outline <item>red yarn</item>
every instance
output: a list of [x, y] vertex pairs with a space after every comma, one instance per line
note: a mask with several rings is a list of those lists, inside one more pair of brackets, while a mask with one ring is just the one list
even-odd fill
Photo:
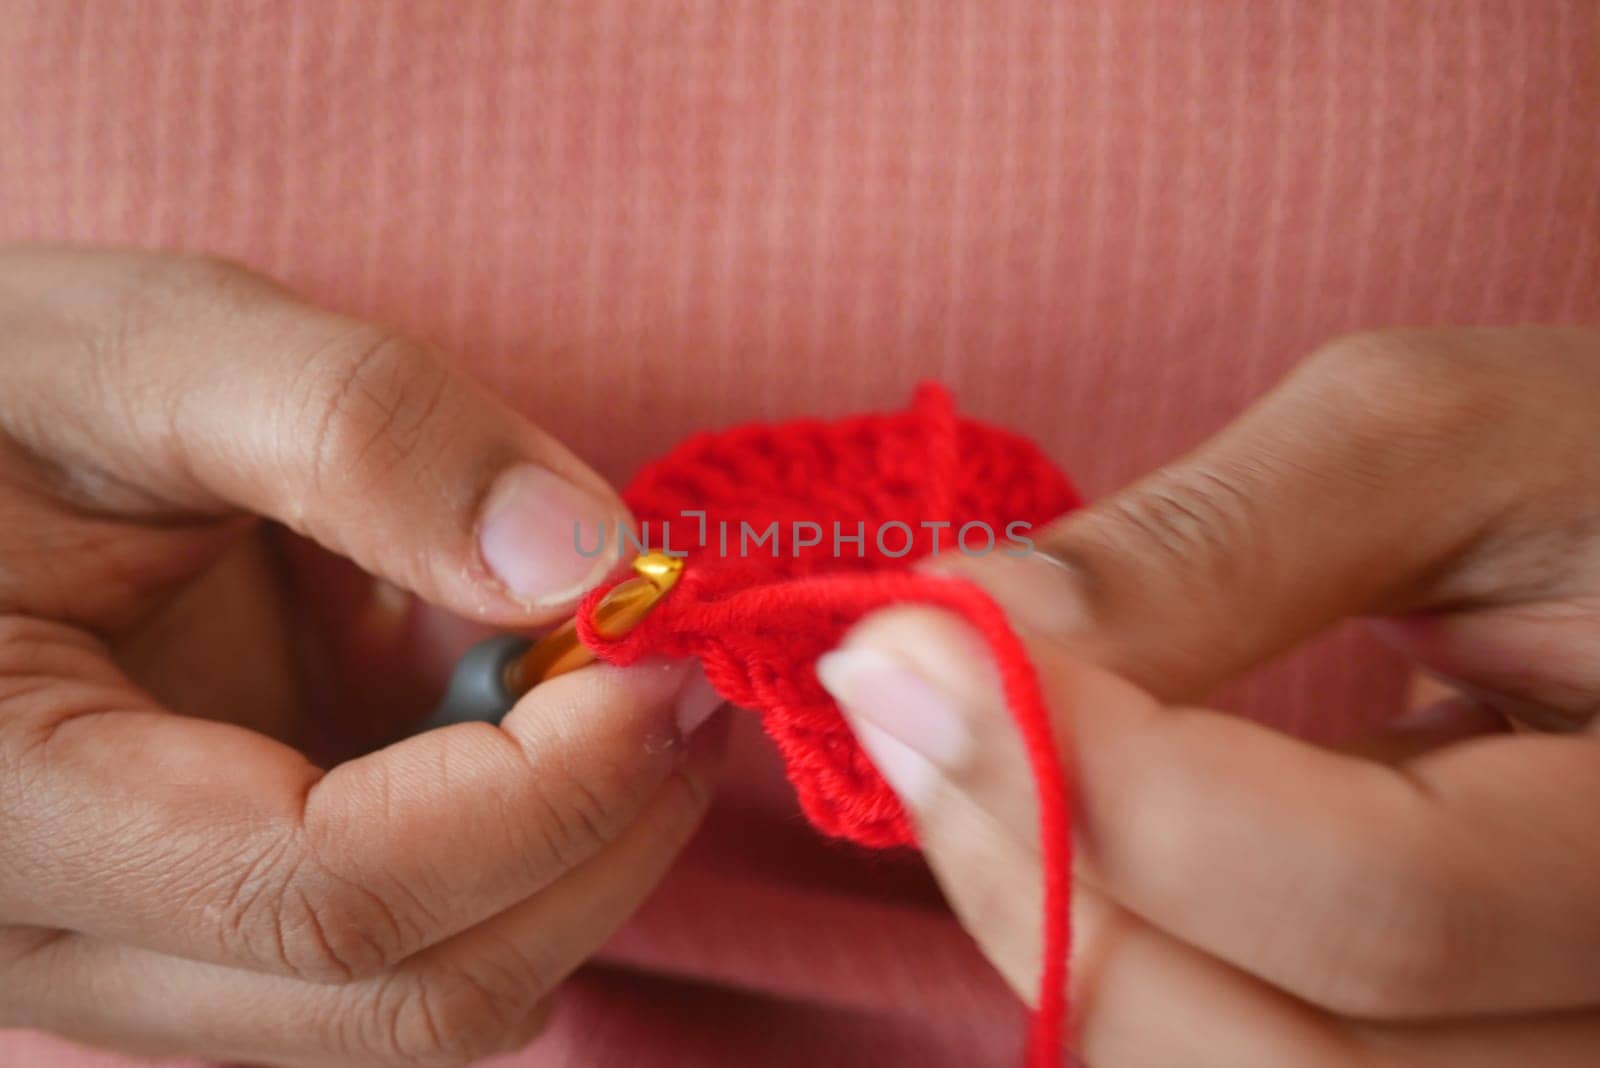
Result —
[[[999, 667], [1006, 701], [1026, 748], [1037, 790], [1044, 879], [1043, 965], [1029, 1046], [1030, 1065], [1057, 1065], [1064, 1042], [1072, 855], [1065, 778], [1035, 669], [999, 606], [982, 589], [968, 581], [910, 570], [911, 564], [935, 551], [954, 552], [964, 523], [991, 531], [1001, 552], [1011, 523], [1042, 525], [1082, 503], [1077, 493], [1032, 443], [1017, 435], [957, 416], [946, 390], [930, 384], [920, 387], [909, 412], [749, 426], [694, 436], [639, 474], [624, 493], [651, 547], [685, 552], [685, 569], [677, 587], [629, 636], [610, 641], [593, 630], [592, 611], [607, 587], [593, 592], [577, 613], [580, 637], [602, 658], [623, 665], [648, 655], [695, 656], [724, 700], [757, 712], [779, 749], [806, 816], [825, 833], [877, 848], [914, 844], [913, 829], [900, 803], [858, 746], [836, 705], [817, 680], [813, 665], [862, 615], [891, 603], [918, 602], [958, 613], [980, 633]], [[774, 522], [776, 541], [753, 542]]]

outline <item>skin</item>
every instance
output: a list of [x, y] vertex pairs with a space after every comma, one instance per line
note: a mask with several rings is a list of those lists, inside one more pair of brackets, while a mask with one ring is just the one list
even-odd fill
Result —
[[[1037, 661], [1076, 794], [1075, 1048], [1091, 1066], [1575, 1066], [1600, 1055], [1600, 743], [1600, 333], [1534, 328], [1379, 333], [1340, 340], [1310, 358], [1273, 393], [1200, 450], [1051, 529], [1040, 542], [1048, 556], [942, 563], [988, 587], [1010, 612]], [[1038, 968], [1038, 847], [1031, 780], [983, 649], [960, 621], [927, 609], [892, 609], [862, 621], [825, 677], [908, 801], [930, 861], [963, 922], [1019, 993], [1030, 997]], [[1364, 617], [1454, 694], [1350, 751], [1331, 751], [1200, 705], [1214, 687], [1349, 617]], [[954, 719], [943, 732], [884, 715], [854, 665], [886, 662], [930, 689], [922, 711]]]
[[[555, 987], [610, 934], [660, 879], [704, 812], [721, 733], [717, 719], [696, 731], [681, 715], [688, 665], [596, 666], [555, 680], [520, 702], [499, 728], [472, 723], [402, 739], [324, 770], [282, 739], [303, 735], [308, 706], [294, 600], [279, 580], [266, 516], [385, 581], [463, 618], [502, 628], [538, 627], [570, 613], [572, 600], [532, 606], [499, 583], [478, 552], [479, 516], [501, 473], [534, 464], [621, 511], [609, 487], [556, 443], [421, 346], [382, 329], [316, 310], [254, 274], [214, 261], [142, 254], [23, 248], [0, 253], [0, 720], [0, 1027], [37, 1027], [128, 1050], [291, 1064], [451, 1065], [526, 1043], [543, 1025]], [[387, 737], [404, 736], [408, 720], [390, 712]], [[326, 713], [336, 725], [355, 711], [336, 705]]]
[[[473, 548], [479, 508], [503, 468], [530, 460], [604, 495], [604, 484], [557, 445], [411, 341], [311, 308], [250, 273], [214, 261], [23, 248], [0, 256], [0, 808], [0, 1026], [36, 1026], [131, 1050], [303, 1064], [453, 1064], [523, 1043], [542, 1026], [553, 990], [655, 884], [703, 811], [718, 731], [683, 736], [676, 710], [684, 668], [588, 669], [539, 688], [498, 728], [466, 725], [394, 743], [324, 771], [291, 746], [305, 706], [292, 628], [258, 516], [271, 517], [400, 589], [495, 627], [538, 626], [571, 606], [529, 607], [496, 585]], [[1077, 789], [1076, 1045], [1091, 1065], [1580, 1065], [1600, 1047], [1600, 842], [1591, 831], [1600, 782], [1594, 723], [1600, 690], [1600, 338], [1579, 329], [1374, 334], [1333, 344], [1216, 441], [1041, 538], [1049, 558], [956, 563], [1010, 608], [1040, 667]], [[981, 649], [958, 621], [924, 610], [893, 610], [863, 622], [844, 650], [869, 650], [927, 683], [959, 721], [931, 760], [898, 738], [927, 773], [908, 798], [930, 859], [964, 924], [1025, 997], [1038, 967], [1036, 815], [1022, 756]], [[1353, 752], [1332, 752], [1196, 705], [1215, 686], [1349, 616], [1379, 617], [1389, 638], [1464, 695]], [[875, 710], [840, 693], [865, 739]]]

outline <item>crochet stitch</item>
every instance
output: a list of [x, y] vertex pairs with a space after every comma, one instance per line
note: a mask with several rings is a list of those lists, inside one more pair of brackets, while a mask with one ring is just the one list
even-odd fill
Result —
[[778, 748], [805, 815], [823, 833], [877, 848], [915, 845], [914, 831], [901, 804], [856, 743], [838, 708], [817, 680], [813, 665], [862, 615], [891, 603], [923, 603], [957, 613], [979, 632], [999, 667], [1006, 701], [1027, 751], [1038, 794], [1045, 900], [1042, 974], [1029, 1045], [1031, 1065], [1058, 1064], [1063, 1043], [1071, 861], [1067, 788], [1036, 672], [999, 606], [973, 582], [911, 569], [914, 562], [939, 552], [1025, 551], [1027, 532], [1082, 504], [1078, 493], [1030, 441], [1004, 430], [960, 417], [943, 387], [925, 383], [907, 412], [863, 415], [831, 422], [809, 419], [695, 435], [640, 472], [623, 494], [641, 525], [640, 539], [685, 554], [685, 573], [675, 589], [628, 635], [612, 641], [595, 632], [592, 613], [610, 583], [591, 593], [578, 612], [579, 637], [601, 658], [624, 665], [649, 655], [698, 658], [717, 693], [733, 705], [756, 711]]

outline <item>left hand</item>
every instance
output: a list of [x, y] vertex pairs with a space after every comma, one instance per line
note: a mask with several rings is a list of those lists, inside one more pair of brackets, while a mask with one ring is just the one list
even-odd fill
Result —
[[[406, 618], [408, 595], [462, 620], [528, 630], [564, 617], [610, 563], [571, 551], [572, 529], [626, 516], [612, 489], [557, 442], [423, 345], [309, 305], [263, 277], [214, 260], [133, 251], [0, 247], [0, 1028], [28, 1027], [126, 1051], [303, 1066], [458, 1064], [524, 1045], [543, 1028], [560, 983], [596, 953], [665, 875], [708, 804], [721, 731], [687, 664], [590, 665], [529, 692], [498, 726], [467, 722], [377, 745], [417, 723], [396, 698], [428, 692], [408, 669], [429, 637]], [[281, 526], [298, 530], [342, 561], [347, 584], [322, 599], [356, 604], [362, 638], [338, 649], [310, 639], [312, 609], [278, 571]], [[313, 682], [362, 657], [364, 669], [349, 675], [379, 714], [358, 725]], [[288, 741], [332, 750], [354, 749], [326, 768]]]
[[[1090, 1065], [1342, 1068], [1347, 1065], [1551, 1068], [1600, 1064], [1600, 743], [1592, 731], [1600, 704], [1600, 335], [1583, 330], [1424, 331], [1359, 337], [1330, 345], [1252, 412], [1194, 455], [1042, 534], [1043, 557], [956, 561], [1006, 607], [1037, 664], [1076, 794], [1074, 1046]], [[864, 621], [818, 669], [874, 761], [911, 810], [924, 848], [958, 915], [1015, 989], [1030, 997], [1039, 966], [1040, 871], [1033, 783], [984, 648], [963, 623], [930, 609], [893, 608]], [[1377, 615], [1391, 640], [1464, 693], [1395, 728], [1358, 757], [1187, 703], [1341, 619]], [[1507, 732], [1506, 718], [1547, 732]]]

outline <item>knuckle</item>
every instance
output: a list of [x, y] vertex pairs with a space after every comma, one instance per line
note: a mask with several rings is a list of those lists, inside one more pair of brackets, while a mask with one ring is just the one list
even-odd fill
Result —
[[102, 340], [101, 351], [106, 355], [128, 350], [133, 343], [167, 337], [173, 329], [192, 330], [194, 317], [226, 320], [256, 315], [284, 292], [272, 280], [236, 262], [212, 255], [139, 253], [126, 258], [125, 285], [121, 290], [120, 314], [111, 318], [116, 328]]
[[294, 973], [311, 980], [343, 982], [375, 974], [403, 959], [407, 946], [397, 914], [376, 894], [352, 887], [341, 890], [324, 889], [320, 895], [296, 889], [279, 897], [275, 918], [278, 941], [285, 947], [285, 958]]
[[313, 488], [325, 493], [381, 484], [417, 457], [428, 429], [451, 399], [451, 372], [419, 344], [383, 328], [364, 326], [310, 356], [302, 372], [303, 388], [297, 419], [309, 428], [303, 439], [309, 452]]
[[567, 870], [578, 865], [612, 840], [643, 803], [643, 793], [629, 777], [608, 775], [546, 774], [536, 782], [533, 792], [534, 807], [539, 816], [532, 824], [539, 839], [542, 862], [552, 863], [558, 870]]
[[[1248, 655], [1252, 632], [1234, 618], [1232, 598], [1216, 596], [1216, 591], [1260, 589], [1268, 582], [1280, 551], [1274, 544], [1275, 530], [1263, 508], [1262, 472], [1242, 462], [1198, 460], [1156, 472], [1128, 490], [1063, 523], [1041, 542], [1040, 550], [1068, 572], [1075, 593], [1105, 633], [1125, 636], [1104, 650], [1105, 663], [1172, 698], [1206, 687], [1194, 681], [1214, 676], [1218, 662]], [[1149, 621], [1169, 619], [1177, 601], [1192, 633], [1212, 634], [1212, 641], [1143, 641], [1131, 637], [1148, 632]]]
[[1328, 342], [1310, 355], [1300, 372], [1316, 381], [1358, 389], [1369, 394], [1371, 400], [1381, 402], [1390, 394], [1416, 391], [1442, 377], [1448, 377], [1449, 367], [1437, 348], [1427, 343], [1426, 334], [1403, 331], [1367, 331], [1341, 336]]
[[66, 624], [19, 615], [0, 615], [0, 811], [8, 811], [19, 824], [28, 799], [40, 786], [35, 780], [48, 774], [49, 759], [43, 759], [63, 726], [75, 720], [88, 721], [100, 714], [128, 705], [132, 699], [121, 674], [97, 639]]
[[225, 892], [219, 909], [225, 938], [249, 958], [288, 975], [318, 983], [344, 983], [376, 974], [396, 964], [409, 953], [415, 941], [398, 912], [383, 897], [346, 879], [338, 878], [304, 856], [294, 842], [283, 838], [247, 861]]
[[702, 776], [685, 771], [680, 771], [670, 776], [658, 794], [652, 807], [655, 823], [655, 836], [658, 840], [674, 844], [686, 841], [694, 832], [710, 806], [713, 792], [710, 782]]
[[518, 807], [533, 818], [516, 822], [514, 847], [526, 857], [532, 878], [548, 878], [551, 870], [569, 870], [608, 844], [639, 818], [661, 787], [665, 771], [661, 754], [644, 745], [606, 746], [603, 751], [587, 752], [580, 759], [547, 750], [549, 740], [543, 728], [508, 719], [501, 752], [517, 782]]
[[543, 1025], [548, 1014], [539, 1010], [544, 988], [528, 984], [525, 977], [508, 975], [485, 978], [461, 968], [436, 966], [422, 972], [400, 974], [381, 984], [372, 1003], [372, 1011], [364, 1026], [368, 1033], [361, 1044], [397, 1064], [436, 1067], [464, 1065], [485, 1057], [519, 1048], [532, 1038]]
[[1255, 560], [1264, 540], [1261, 517], [1250, 486], [1253, 475], [1241, 468], [1199, 462], [1161, 470], [1094, 511], [1084, 525], [1067, 525], [1062, 532], [1063, 547], [1047, 546], [1047, 550], [1080, 567], [1092, 585], [1114, 580], [1115, 574], [1101, 574], [1077, 557], [1076, 547], [1085, 539], [1096, 544], [1084, 556], [1095, 559], [1106, 549], [1116, 556], [1141, 560], [1143, 568], [1160, 567], [1174, 576], [1204, 575], [1208, 581], [1230, 582], [1251, 577], [1238, 572]]
[[1419, 330], [1361, 332], [1333, 340], [1309, 357], [1294, 377], [1294, 384], [1317, 398], [1319, 407], [1382, 455], [1433, 461], [1445, 450], [1454, 450], [1483, 436], [1484, 427], [1492, 425], [1515, 409], [1514, 376], [1507, 376], [1498, 352], [1455, 343], [1436, 332]]
[[609, 767], [596, 763], [580, 774], [562, 774], [546, 768], [535, 782], [529, 804], [538, 817], [527, 822], [528, 832], [535, 836], [529, 858], [531, 877], [548, 879], [551, 871], [569, 871], [594, 855], [640, 821], [648, 821], [650, 841], [678, 846], [692, 834], [709, 806], [713, 790], [704, 776], [680, 767], [661, 779], [624, 764]]
[[237, 263], [207, 255], [127, 252], [107, 258], [103, 279], [74, 309], [73, 315], [80, 328], [80, 342], [89, 355], [84, 388], [100, 408], [135, 426], [145, 424], [159, 441], [161, 432], [184, 417], [191, 384], [158, 371], [167, 365], [173, 349], [192, 351], [197, 342], [212, 337], [217, 330], [268, 319], [285, 303], [285, 291], [269, 279]]
[[9, 683], [42, 677], [112, 679], [117, 673], [105, 655], [104, 645], [84, 631], [64, 623], [18, 614], [2, 614], [0, 618], [0, 680]]
[[277, 292], [277, 286], [269, 279], [238, 262], [217, 255], [180, 253], [162, 256], [155, 266], [156, 275], [161, 284], [190, 298], [207, 299], [221, 305], [235, 304], [242, 299], [253, 303], [266, 294]]

